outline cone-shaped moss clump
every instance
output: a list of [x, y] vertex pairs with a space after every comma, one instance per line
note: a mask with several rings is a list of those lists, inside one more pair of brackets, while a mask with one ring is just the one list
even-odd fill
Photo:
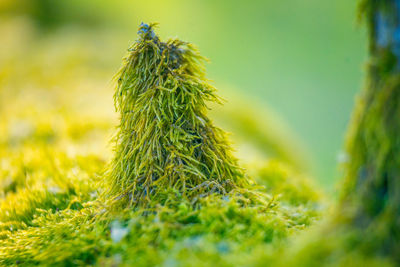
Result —
[[116, 141], [115, 156], [108, 179], [111, 184], [111, 196], [128, 201], [132, 204], [147, 202], [162, 190], [172, 188], [188, 197], [216, 192], [224, 193], [243, 180], [242, 171], [238, 168], [236, 159], [232, 155], [225, 133], [214, 125], [207, 116], [207, 101], [219, 101], [214, 88], [207, 82], [202, 66], [203, 59], [192, 45], [178, 40], [161, 41], [153, 31], [154, 24], [141, 24], [138, 34], [139, 38], [129, 50], [129, 54], [125, 59], [124, 65], [117, 76], [118, 83], [114, 97], [116, 109], [120, 114], [120, 123]]

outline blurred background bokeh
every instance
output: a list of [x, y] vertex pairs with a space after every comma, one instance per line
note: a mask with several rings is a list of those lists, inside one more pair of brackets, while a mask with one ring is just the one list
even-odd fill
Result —
[[[8, 132], [11, 137], [0, 142], [12, 142], [30, 135], [33, 128], [40, 129], [39, 139], [51, 140], [53, 133], [62, 127], [72, 137], [82, 135], [91, 124], [108, 131], [101, 138], [104, 145], [99, 148], [90, 146], [94, 133], [84, 140], [85, 149], [108, 154], [107, 141], [112, 134], [116, 119], [112, 102], [113, 86], [112, 77], [118, 69], [127, 48], [136, 38], [137, 27], [142, 22], [160, 22], [158, 32], [163, 38], [174, 37], [196, 44], [203, 55], [212, 61], [206, 65], [208, 76], [228, 103], [223, 107], [214, 107], [212, 114], [221, 127], [230, 131], [241, 159], [252, 161], [265, 158], [280, 158], [310, 174], [331, 193], [340, 176], [337, 167], [337, 162], [344, 159], [341, 149], [355, 96], [362, 84], [363, 66], [366, 56], [366, 35], [356, 24], [356, 2], [346, 0], [256, 0], [252, 1], [212, 0], [151, 0], [147, 1], [125, 0], [0, 0], [0, 117], [3, 123], [0, 129]], [[33, 126], [38, 120], [40, 127]]]

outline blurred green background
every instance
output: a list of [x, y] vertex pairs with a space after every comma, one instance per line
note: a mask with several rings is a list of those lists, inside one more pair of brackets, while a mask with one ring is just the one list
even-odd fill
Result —
[[[220, 91], [221, 95], [229, 100], [231, 95], [239, 99], [247, 99], [248, 108], [260, 107], [265, 111], [252, 113], [256, 121], [268, 124], [264, 132], [275, 131], [275, 138], [282, 137], [281, 143], [309, 164], [306, 168], [328, 191], [332, 191], [338, 179], [337, 164], [355, 96], [362, 84], [363, 66], [366, 56], [366, 35], [356, 24], [356, 1], [342, 0], [265, 0], [261, 1], [203, 0], [168, 0], [148, 1], [118, 0], [113, 1], [99, 0], [0, 0], [1, 32], [4, 39], [11, 38], [10, 30], [20, 36], [9, 42], [3, 41], [1, 47], [4, 59], [26, 47], [34, 47], [32, 51], [43, 49], [43, 39], [53, 38], [54, 45], [50, 45], [46, 51], [64, 50], [72, 43], [80, 43], [84, 50], [80, 55], [69, 51], [72, 56], [91, 58], [84, 53], [96, 53], [96, 62], [91, 62], [93, 71], [83, 69], [80, 74], [104, 85], [111, 100], [112, 89], [109, 81], [119, 67], [127, 47], [135, 40], [138, 25], [142, 22], [160, 22], [158, 32], [163, 38], [176, 37], [196, 44], [203, 55], [212, 61], [207, 66], [208, 76]], [[3, 83], [3, 90], [14, 90], [15, 86]], [[50, 68], [59, 63], [50, 60], [45, 65]], [[66, 70], [66, 79], [75, 79], [74, 75], [68, 75]], [[3, 25], [8, 25], [15, 24], [11, 30]], [[229, 130], [231, 117], [226, 124]], [[5, 60], [0, 67], [6, 68]], [[237, 134], [232, 127], [233, 137]], [[80, 68], [77, 63], [71, 67]], [[40, 56], [35, 60], [43, 61]], [[278, 132], [275, 128], [285, 129]], [[111, 103], [106, 108], [113, 108]]]

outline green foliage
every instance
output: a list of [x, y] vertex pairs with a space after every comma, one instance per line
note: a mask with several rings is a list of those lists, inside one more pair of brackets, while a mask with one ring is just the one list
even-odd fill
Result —
[[[39, 109], [26, 114], [18, 109], [22, 103], [17, 101], [5, 107], [6, 120], [0, 121], [0, 129], [6, 134], [0, 138], [0, 193], [0, 265], [13, 266], [54, 266], [89, 265], [114, 266], [119, 264], [129, 266], [175, 265], [182, 266], [226, 266], [251, 264], [250, 259], [256, 259], [285, 243], [287, 238], [303, 230], [320, 217], [321, 198], [319, 193], [300, 175], [278, 162], [265, 163], [260, 166], [247, 165], [249, 177], [245, 177], [231, 153], [231, 149], [223, 131], [215, 127], [206, 115], [206, 101], [215, 100], [214, 90], [206, 81], [198, 63], [201, 58], [191, 45], [175, 40], [163, 44], [153, 35], [151, 28], [141, 27], [140, 38], [134, 45], [121, 72], [115, 97], [116, 106], [121, 115], [111, 168], [103, 175], [107, 153], [100, 148], [111, 124], [100, 117], [84, 117], [84, 123], [75, 119], [78, 115], [57, 109], [57, 103], [52, 111]], [[133, 205], [109, 206], [116, 201], [119, 205], [129, 203]], [[134, 206], [133, 197], [142, 205]], [[151, 180], [139, 180], [142, 174]], [[62, 101], [72, 101], [61, 94]], [[98, 145], [89, 150], [91, 142]], [[58, 122], [48, 125], [49, 120]]]
[[[274, 188], [269, 189], [270, 196], [262, 187], [257, 190], [243, 189], [239, 190], [233, 189], [224, 196], [214, 194], [201, 198], [194, 206], [190, 201], [183, 199], [181, 193], [172, 190], [163, 192], [165, 201], [152, 208], [140, 209], [127, 209], [110, 212], [107, 207], [95, 201], [89, 192], [97, 187], [93, 184], [89, 191], [81, 189], [83, 181], [74, 181], [75, 195], [86, 195], [86, 200], [80, 199], [78, 207], [69, 206], [73, 202], [67, 199], [60, 200], [57, 194], [48, 189], [43, 190], [47, 197], [36, 199], [36, 205], [21, 202], [20, 218], [33, 214], [33, 218], [18, 228], [2, 218], [3, 226], [0, 243], [0, 264], [28, 266], [35, 264], [58, 265], [64, 266], [94, 264], [109, 266], [120, 263], [127, 265], [146, 266], [167, 264], [173, 262], [182, 266], [213, 266], [218, 263], [224, 266], [246, 264], [249, 258], [264, 256], [264, 253], [285, 242], [286, 238], [306, 228], [319, 217], [318, 204], [312, 197], [308, 200], [301, 200], [294, 204], [279, 201], [279, 197], [283, 199], [291, 199], [287, 192]], [[282, 167], [278, 168], [274, 165], [266, 165], [258, 176], [268, 184], [271, 178], [270, 174], [274, 173], [289, 185], [294, 185], [290, 191], [303, 190], [315, 196], [316, 192], [296, 185], [299, 176], [287, 176], [287, 170]], [[34, 191], [19, 190], [17, 194], [19, 198], [24, 199], [36, 196]], [[12, 206], [4, 206], [3, 213], [14, 210]], [[49, 201], [53, 202], [56, 207], [45, 204]], [[34, 172], [41, 171], [35, 168]]]
[[237, 165], [237, 160], [232, 156], [230, 146], [222, 130], [214, 126], [206, 114], [207, 109], [206, 101], [218, 101], [214, 88], [207, 83], [202, 67], [199, 65], [203, 59], [192, 45], [176, 40], [170, 40], [165, 43], [160, 41], [153, 31], [153, 25], [142, 24], [139, 30], [139, 38], [130, 49], [124, 65], [117, 76], [118, 84], [114, 97], [116, 108], [120, 115], [119, 131], [116, 137], [115, 155], [108, 178], [111, 189], [110, 196], [126, 200], [132, 205], [149, 201], [163, 189], [170, 187], [178, 189], [186, 197], [190, 198], [215, 192], [226, 193], [244, 180], [242, 172]]

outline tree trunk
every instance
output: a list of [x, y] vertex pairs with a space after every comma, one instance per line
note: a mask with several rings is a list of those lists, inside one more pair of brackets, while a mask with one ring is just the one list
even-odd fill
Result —
[[367, 21], [370, 41], [369, 45], [370, 61], [368, 67], [367, 84], [359, 99], [348, 136], [346, 149], [349, 159], [345, 166], [345, 184], [340, 206], [345, 218], [352, 225], [365, 231], [364, 243], [378, 254], [391, 256], [396, 260], [400, 260], [400, 0], [367, 0], [362, 2], [362, 13]]

